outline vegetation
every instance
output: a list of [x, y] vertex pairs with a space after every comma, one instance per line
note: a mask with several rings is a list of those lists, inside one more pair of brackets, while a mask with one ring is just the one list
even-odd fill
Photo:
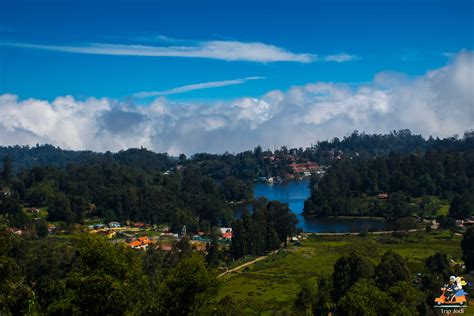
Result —
[[474, 227], [470, 227], [466, 232], [463, 239], [461, 243], [461, 247], [463, 252], [463, 259], [465, 263], [466, 267], [466, 270], [469, 271], [474, 270]]
[[[333, 296], [338, 295], [333, 279], [336, 272], [336, 262], [339, 267], [336, 282], [348, 284], [352, 299], [363, 292], [363, 288], [377, 289], [374, 295], [380, 294], [396, 305], [386, 305], [394, 312], [403, 306], [416, 309], [407, 315], [427, 315], [435, 297], [440, 295], [439, 290], [452, 272], [458, 268], [449, 263], [448, 259], [453, 259], [458, 262], [462, 255], [460, 245], [461, 238], [442, 232], [420, 233], [409, 233], [401, 242], [389, 235], [370, 235], [363, 237], [346, 235], [309, 237], [301, 242], [301, 246], [288, 246], [287, 250], [280, 250], [278, 254], [259, 262], [239, 273], [229, 275], [225, 277], [217, 299], [232, 298], [234, 306], [243, 310], [245, 315], [271, 314], [277, 311], [296, 314], [308, 312], [318, 314], [333, 311], [339, 306]], [[377, 269], [385, 255], [384, 271], [392, 271], [388, 288], [381, 287], [382, 268]], [[344, 273], [345, 277], [339, 276], [345, 267], [351, 267], [351, 271], [369, 271], [367, 278], [361, 272], [358, 277], [349, 276], [349, 272]], [[344, 299], [346, 305], [355, 308], [350, 299]], [[431, 270], [424, 267], [427, 260], [431, 263]], [[362, 304], [363, 300], [357, 300], [366, 309], [372, 304]], [[426, 307], [427, 311], [417, 309], [418, 305]], [[357, 291], [350, 291], [358, 281]], [[354, 254], [359, 257], [350, 261]], [[405, 273], [409, 271], [408, 280]], [[390, 262], [398, 263], [392, 266]]]
[[452, 201], [449, 210], [449, 216], [458, 219], [463, 219], [474, 214], [473, 202], [474, 198], [474, 157], [473, 134], [466, 134], [465, 138], [457, 142], [453, 149], [448, 145], [442, 149], [431, 149], [423, 153], [415, 153], [404, 155], [394, 151], [388, 155], [367, 159], [354, 158], [338, 160], [322, 179], [313, 178], [311, 182], [311, 196], [305, 203], [305, 215], [320, 217], [349, 215], [366, 216], [383, 216], [387, 218], [398, 218], [415, 215], [426, 217], [435, 217], [438, 209], [432, 196]]
[[288, 236], [291, 237], [296, 231], [296, 224], [297, 222], [295, 214], [291, 212], [287, 204], [283, 204], [278, 201], [273, 201], [269, 202], [265, 199], [259, 199], [255, 205], [252, 216], [251, 217], [245, 209], [240, 220], [235, 221], [232, 226], [233, 234], [231, 247], [231, 251], [234, 258], [240, 258], [249, 255], [262, 255], [269, 251], [278, 249], [283, 242], [286, 246]]
[[[433, 299], [449, 275], [462, 273], [462, 259], [468, 270], [474, 269], [473, 228], [466, 231], [462, 240], [456, 233], [456, 220], [474, 215], [474, 133], [466, 133], [463, 138], [425, 139], [408, 131], [400, 131], [384, 135], [368, 135], [355, 132], [342, 140], [322, 141], [309, 148], [264, 150], [260, 147], [238, 154], [197, 154], [189, 158], [184, 155], [174, 157], [141, 149], [132, 149], [115, 153], [100, 153], [65, 151], [51, 146], [21, 147], [0, 147], [0, 157], [3, 161], [0, 176], [0, 314], [11, 315], [104, 315], [243, 315], [280, 312], [293, 314], [380, 315], [394, 314], [425, 315], [430, 313]], [[287, 244], [288, 238], [296, 234], [296, 218], [286, 204], [264, 199], [253, 200], [252, 187], [254, 178], [291, 174], [290, 163], [310, 161], [328, 165], [327, 174], [311, 180], [311, 197], [305, 204], [305, 214], [313, 216], [368, 215], [393, 219], [395, 234], [373, 235], [366, 232], [356, 236], [309, 237], [301, 242]], [[114, 220], [123, 223], [130, 221], [166, 226], [178, 233], [185, 224], [189, 233], [206, 232], [210, 239], [204, 252], [195, 252], [187, 237], [181, 238], [169, 252], [152, 247], [145, 251], [136, 251], [103, 237], [83, 232], [84, 226]], [[413, 226], [413, 215], [437, 219], [443, 231], [407, 233]], [[267, 254], [266, 259], [250, 264], [238, 273], [228, 273], [217, 281], [218, 268], [236, 266], [247, 259]], [[219, 242], [216, 226], [232, 227], [233, 235], [230, 247]], [[50, 224], [60, 225], [65, 235], [49, 235]], [[237, 207], [244, 207], [241, 219], [235, 219], [232, 212]], [[15, 234], [18, 228], [24, 230], [22, 237]]]
[[166, 253], [152, 248], [144, 253], [134, 251], [119, 244], [113, 244], [99, 236], [87, 234], [78, 234], [66, 241], [52, 238], [36, 240], [29, 240], [12, 235], [2, 223], [0, 230], [0, 314], [5, 315], [45, 314], [60, 315], [121, 315], [125, 314], [142, 315], [185, 315], [213, 309], [211, 300], [218, 288], [218, 284], [212, 272], [208, 271], [203, 256], [191, 253], [183, 253], [178, 250]]

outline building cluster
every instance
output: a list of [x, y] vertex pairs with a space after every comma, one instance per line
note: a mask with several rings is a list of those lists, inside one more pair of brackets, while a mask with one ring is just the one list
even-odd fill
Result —
[[320, 172], [321, 170], [320, 166], [316, 163], [314, 162], [296, 163], [294, 162], [288, 166], [292, 169], [293, 173], [304, 177], [308, 177], [312, 175], [312, 174], [316, 174]]
[[[167, 226], [163, 226], [159, 227], [140, 222], [136, 222], [132, 223], [128, 222], [123, 226], [118, 222], [112, 221], [107, 224], [99, 223], [88, 226], [90, 233], [105, 236], [119, 242], [122, 240], [129, 247], [133, 249], [146, 249], [150, 246], [155, 246], [165, 251], [171, 251], [176, 243], [182, 238], [189, 238], [193, 248], [199, 251], [206, 251], [206, 246], [211, 242], [211, 238], [203, 232], [199, 232], [192, 236], [187, 233], [184, 225], [180, 234], [171, 232]], [[219, 228], [220, 235], [219, 240], [220, 244], [228, 245], [232, 238], [232, 228], [228, 227]]]

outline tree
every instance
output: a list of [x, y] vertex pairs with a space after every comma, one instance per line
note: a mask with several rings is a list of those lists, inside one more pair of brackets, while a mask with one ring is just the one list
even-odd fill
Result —
[[[232, 256], [236, 259], [243, 257], [248, 254], [247, 245], [246, 239], [248, 238], [245, 229], [243, 225], [242, 220], [236, 220], [232, 225], [232, 231], [233, 235], [232, 236], [230, 249], [231, 249]], [[246, 212], [246, 210], [243, 211]]]
[[275, 230], [278, 235], [280, 242], [287, 244], [287, 238], [291, 236], [296, 233], [296, 226], [297, 222], [296, 215], [289, 209], [288, 204], [285, 204], [278, 201], [272, 201], [267, 204], [267, 208], [269, 212], [271, 217], [274, 218], [274, 226]]
[[466, 193], [462, 195], [455, 195], [452, 200], [450, 206], [448, 215], [456, 219], [463, 219], [467, 218], [471, 215], [474, 208], [473, 204], [474, 204], [473, 194]]
[[452, 217], [447, 217], [443, 215], [439, 215], [436, 219], [440, 226], [440, 228], [445, 229], [454, 230], [457, 228], [456, 224], [456, 220]]
[[463, 259], [465, 263], [466, 267], [466, 270], [469, 271], [474, 270], [474, 227], [470, 226], [468, 229], [465, 233], [461, 243], [461, 246], [463, 254]]
[[334, 292], [334, 288], [332, 278], [328, 276], [320, 276], [317, 280], [317, 290], [314, 308], [315, 313], [318, 315], [324, 315], [328, 314], [333, 311], [334, 307], [334, 303], [332, 297], [332, 293]]
[[43, 237], [47, 236], [49, 232], [48, 229], [47, 223], [44, 219], [40, 219], [35, 222], [35, 229], [36, 233], [39, 237]]
[[340, 299], [337, 305], [337, 310], [341, 315], [358, 316], [367, 316], [390, 315], [392, 311], [396, 310], [396, 304], [393, 300], [387, 293], [382, 291], [371, 282], [367, 280], [361, 280], [352, 286], [350, 290]]
[[337, 302], [340, 297], [344, 296], [351, 286], [361, 279], [365, 278], [370, 279], [374, 274], [374, 268], [371, 262], [367, 258], [362, 256], [356, 252], [354, 252], [349, 255], [343, 256], [337, 260], [334, 266], [333, 280], [334, 288], [333, 296]]
[[441, 274], [446, 278], [447, 278], [452, 274], [451, 271], [448, 259], [446, 254], [439, 252], [427, 258], [425, 262], [425, 267], [428, 272]]
[[408, 281], [410, 278], [410, 272], [405, 262], [399, 254], [389, 251], [383, 255], [379, 264], [376, 269], [376, 281], [378, 286], [383, 289], [387, 289], [396, 283], [400, 281]]
[[198, 314], [200, 309], [204, 307], [217, 291], [217, 280], [207, 270], [203, 260], [201, 256], [195, 254], [189, 258], [185, 258], [174, 268], [170, 272], [165, 282], [166, 290], [164, 294], [164, 302], [167, 315], [179, 315]]
[[419, 310], [426, 308], [424, 305], [425, 296], [422, 292], [418, 290], [408, 282], [405, 281], [401, 281], [389, 288], [387, 292], [396, 304], [397, 306], [397, 315], [417, 315]]
[[301, 286], [300, 291], [297, 296], [295, 303], [295, 307], [299, 310], [303, 312], [308, 316], [312, 315], [313, 308], [316, 307], [317, 293], [316, 286], [315, 282], [308, 280], [304, 280]]
[[4, 157], [3, 162], [3, 170], [2, 174], [4, 181], [8, 184], [10, 184], [13, 178], [14, 172], [13, 174], [12, 160], [9, 154], [8, 154]]
[[207, 246], [207, 250], [206, 261], [209, 267], [214, 268], [218, 266], [220, 260], [221, 254], [219, 249], [217, 233], [213, 232], [211, 236], [211, 241]]
[[48, 220], [53, 221], [63, 221], [69, 224], [74, 222], [74, 215], [71, 208], [69, 201], [64, 193], [58, 192], [52, 199], [48, 208]]

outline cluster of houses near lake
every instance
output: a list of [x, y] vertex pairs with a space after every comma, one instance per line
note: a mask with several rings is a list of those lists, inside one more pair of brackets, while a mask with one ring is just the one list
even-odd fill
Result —
[[256, 182], [273, 183], [281, 183], [285, 181], [289, 181], [297, 179], [306, 178], [315, 175], [322, 177], [326, 172], [327, 166], [321, 166], [314, 162], [303, 162], [297, 163], [293, 161], [293, 162], [287, 165], [288, 169], [292, 172], [286, 172], [281, 175], [275, 176], [263, 177], [259, 177], [255, 180]]

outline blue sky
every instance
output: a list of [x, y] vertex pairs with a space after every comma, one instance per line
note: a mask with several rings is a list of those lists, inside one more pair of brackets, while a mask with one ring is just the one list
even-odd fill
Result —
[[[167, 95], [167, 99], [183, 101], [225, 100], [245, 96], [257, 97], [273, 89], [286, 90], [290, 87], [318, 81], [356, 84], [372, 80], [376, 73], [389, 70], [411, 75], [422, 75], [428, 70], [443, 66], [447, 61], [446, 53], [456, 53], [464, 49], [472, 50], [474, 35], [474, 16], [473, 1], [215, 1], [123, 1], [119, 2], [93, 1], [15, 1], [3, 0], [0, 4], [0, 67], [0, 93], [11, 93], [23, 98], [37, 98], [51, 100], [58, 96], [71, 95], [79, 99], [91, 96], [128, 100], [131, 95], [141, 92], [164, 91], [193, 84], [241, 79], [251, 77], [265, 77], [259, 80], [250, 80], [240, 83]], [[158, 47], [183, 46], [199, 47], [215, 43], [259, 43], [277, 48], [299, 56], [306, 54], [313, 56], [312, 62], [300, 61], [223, 60], [214, 58], [106, 55], [75, 53], [47, 49], [43, 47], [89, 47], [94, 43], [117, 45], [138, 45]], [[354, 58], [344, 62], [326, 61], [327, 56], [349, 54]]]
[[244, 1], [223, 0], [215, 1], [144, 1], [0, 0], [0, 145], [48, 143], [68, 149], [117, 150], [140, 146], [173, 154], [203, 152], [237, 152], [261, 145], [266, 148], [281, 146], [306, 147], [319, 140], [345, 136], [356, 130], [377, 134], [407, 128], [424, 136], [452, 136], [474, 128], [474, 0], [421, 1], [381, 0], [376, 1], [336, 0], [316, 1], [280, 0]]

